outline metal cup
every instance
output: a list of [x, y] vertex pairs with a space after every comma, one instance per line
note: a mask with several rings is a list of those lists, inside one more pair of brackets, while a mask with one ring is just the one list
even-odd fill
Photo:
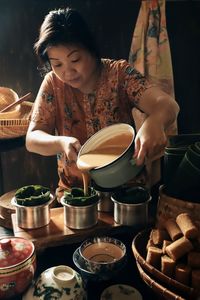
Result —
[[145, 228], [148, 224], [148, 209], [149, 203], [151, 199], [151, 195], [146, 201], [140, 203], [132, 204], [121, 203], [121, 202], [117, 200], [112, 196], [111, 198], [114, 203], [114, 221], [119, 224], [122, 225], [133, 226], [141, 229]]
[[62, 197], [61, 200], [61, 204], [63, 205], [64, 209], [64, 222], [65, 226], [66, 226], [73, 229], [84, 229], [92, 227], [97, 224], [98, 220], [98, 213], [97, 209], [98, 205], [98, 201], [93, 203], [93, 204], [85, 206], [76, 206], [69, 204], [68, 204], [64, 201], [64, 197]]
[[54, 199], [53, 195], [50, 195], [50, 200], [47, 202], [41, 205], [33, 206], [25, 206], [17, 204], [15, 197], [12, 198], [11, 203], [16, 209], [16, 215], [17, 223], [18, 227], [26, 229], [33, 229], [42, 227], [48, 225], [50, 221], [50, 205]]

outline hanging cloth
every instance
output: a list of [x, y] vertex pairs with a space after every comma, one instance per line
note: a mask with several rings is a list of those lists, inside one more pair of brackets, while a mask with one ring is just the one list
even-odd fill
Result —
[[[138, 17], [134, 31], [129, 56], [129, 63], [131, 64], [147, 78], [158, 86], [164, 91], [173, 97], [174, 97], [174, 88], [173, 73], [170, 49], [169, 41], [166, 27], [165, 0], [147, 0], [141, 1], [141, 5]], [[147, 116], [136, 108], [133, 108], [132, 112], [137, 132]], [[148, 169], [151, 174], [157, 174], [157, 180], [151, 177], [151, 181], [150, 185], [154, 184], [155, 182], [159, 180], [160, 174], [158, 174], [158, 168], [160, 163], [160, 159], [148, 165]], [[175, 135], [177, 132], [177, 122], [174, 122], [166, 131], [167, 136], [170, 135]]]

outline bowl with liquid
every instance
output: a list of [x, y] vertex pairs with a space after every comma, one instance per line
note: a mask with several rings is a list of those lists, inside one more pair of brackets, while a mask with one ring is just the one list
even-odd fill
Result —
[[[89, 176], [94, 181], [96, 185], [102, 188], [114, 188], [123, 185], [131, 179], [138, 175], [138, 173], [142, 170], [143, 166], [137, 166], [135, 160], [133, 159], [135, 131], [131, 125], [123, 123], [111, 125], [102, 129], [89, 138], [81, 148], [78, 155], [77, 164], [78, 168], [82, 171], [83, 178]], [[87, 177], [84, 182], [88, 182]]]
[[109, 273], [107, 274], [114, 273], [121, 268], [124, 264], [126, 260], [126, 248], [125, 244], [121, 241], [115, 238], [107, 236], [101, 236], [99, 237], [98, 236], [85, 240], [80, 246], [79, 251], [87, 270], [95, 274], [104, 274]]
[[89, 270], [85, 261], [85, 260], [80, 253], [80, 247], [79, 247], [74, 251], [73, 256], [73, 261], [76, 267], [80, 273], [83, 279], [86, 283], [89, 281], [95, 282], [99, 282], [116, 278], [121, 275], [125, 268], [126, 267], [127, 259], [124, 259], [121, 264], [118, 265], [118, 267], [113, 268], [113, 270], [108, 271], [106, 268], [104, 269], [100, 272], [93, 272]]

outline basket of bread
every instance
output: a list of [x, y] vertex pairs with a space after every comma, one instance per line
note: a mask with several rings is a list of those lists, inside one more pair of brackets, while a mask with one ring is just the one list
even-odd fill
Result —
[[[28, 101], [23, 101], [23, 103], [18, 104], [14, 106], [8, 110], [4, 112], [0, 112], [0, 139], [6, 139], [18, 137], [23, 136], [26, 134], [28, 128], [31, 110], [32, 110], [33, 103]], [[19, 100], [18, 94], [13, 90], [9, 88], [5, 87], [0, 87], [0, 111], [1, 111], [6, 107]]]
[[200, 295], [200, 229], [198, 220], [194, 218], [192, 214], [187, 212], [182, 212], [174, 216], [164, 220], [162, 224], [160, 223], [154, 228], [139, 233], [134, 239], [132, 245], [133, 253], [139, 266], [139, 271], [143, 270], [152, 280], [152, 285], [161, 283], [164, 287], [162, 292], [163, 296], [166, 292], [165, 289], [176, 294], [175, 298], [166, 297], [165, 299], [199, 299]]

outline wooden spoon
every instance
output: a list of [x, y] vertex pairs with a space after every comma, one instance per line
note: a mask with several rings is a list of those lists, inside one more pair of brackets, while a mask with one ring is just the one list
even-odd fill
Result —
[[4, 109], [0, 110], [0, 114], [1, 113], [5, 112], [9, 110], [15, 106], [23, 102], [24, 101], [29, 99], [31, 95], [31, 92], [28, 93], [22, 97], [18, 99], [18, 100], [5, 107]]

